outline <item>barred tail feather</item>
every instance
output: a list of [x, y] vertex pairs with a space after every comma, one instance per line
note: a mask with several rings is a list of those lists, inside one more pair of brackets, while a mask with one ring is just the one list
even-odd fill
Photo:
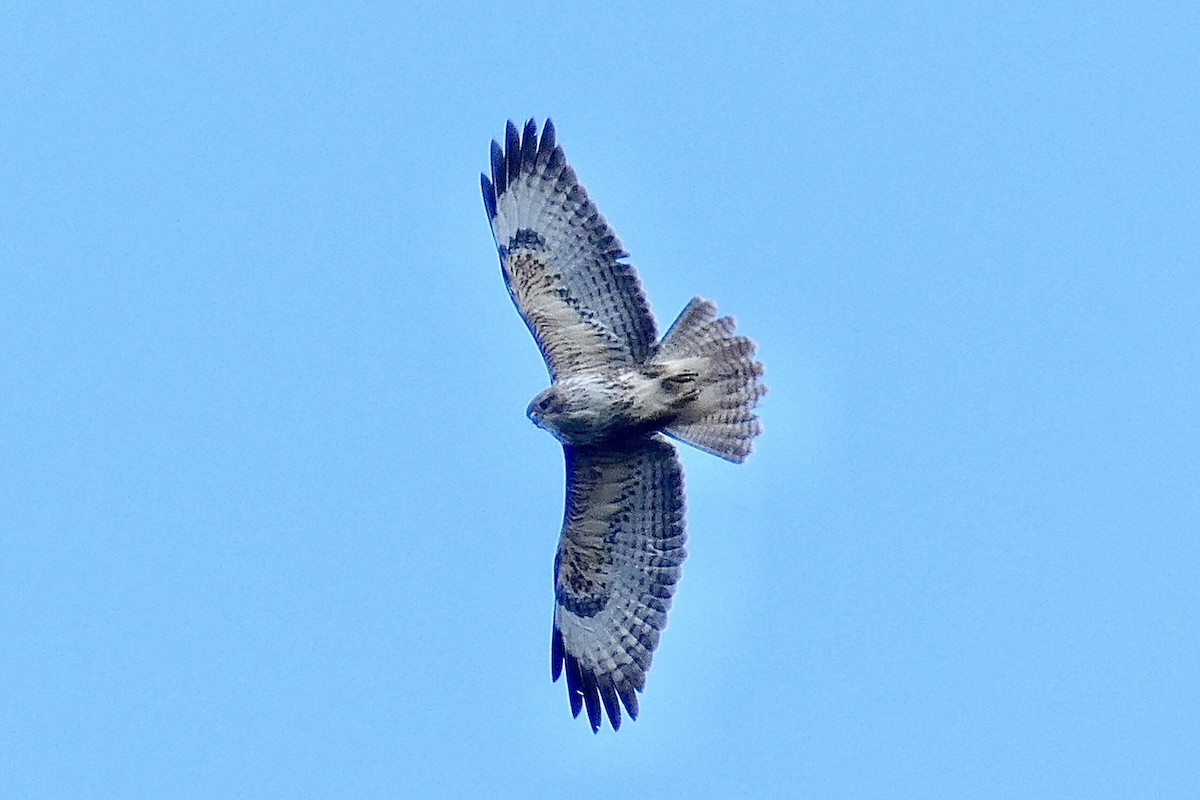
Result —
[[763, 372], [762, 364], [754, 360], [755, 345], [750, 339], [734, 334], [735, 321], [729, 317], [716, 318], [716, 304], [695, 297], [683, 311], [659, 344], [652, 362], [670, 367], [673, 363], [686, 364], [698, 373], [698, 394], [664, 431], [672, 437], [730, 461], [742, 463], [751, 451], [753, 439], [762, 431], [753, 409], [767, 388], [758, 381]]

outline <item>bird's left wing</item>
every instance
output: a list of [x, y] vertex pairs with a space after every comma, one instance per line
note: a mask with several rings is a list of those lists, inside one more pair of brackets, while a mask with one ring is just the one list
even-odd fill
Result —
[[617, 363], [641, 363], [648, 357], [656, 339], [655, 323], [633, 267], [621, 261], [626, 255], [617, 237], [579, 183], [560, 146], [556, 145], [554, 125], [547, 119], [539, 138], [534, 120], [529, 120], [521, 134], [510, 120], [507, 126], [504, 148], [493, 140], [491, 151], [491, 177], [481, 176], [483, 199], [511, 297], [538, 344], [553, 380], [580, 369]]
[[657, 437], [635, 441], [620, 448], [566, 447], [567, 494], [563, 528], [555, 561], [555, 609], [552, 642], [552, 676], [556, 681], [564, 668], [572, 714], [577, 716], [585, 704], [592, 730], [599, 730], [602, 703], [614, 730], [620, 726], [622, 702], [631, 719], [639, 713], [636, 692], [642, 690], [686, 554], [682, 471], [673, 446]]

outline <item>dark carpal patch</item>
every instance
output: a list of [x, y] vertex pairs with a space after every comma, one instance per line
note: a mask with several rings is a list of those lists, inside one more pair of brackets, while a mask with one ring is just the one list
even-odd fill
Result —
[[520, 249], [544, 250], [546, 245], [544, 237], [536, 231], [529, 228], [522, 228], [517, 230], [515, 234], [509, 238], [508, 247], [509, 252]]

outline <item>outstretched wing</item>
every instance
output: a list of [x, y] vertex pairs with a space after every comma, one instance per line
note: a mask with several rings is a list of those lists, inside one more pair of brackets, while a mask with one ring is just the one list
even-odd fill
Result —
[[682, 471], [673, 446], [656, 437], [637, 441], [621, 449], [566, 446], [567, 492], [564, 524], [555, 561], [555, 609], [552, 642], [552, 676], [556, 681], [564, 668], [572, 714], [577, 716], [585, 704], [593, 732], [601, 724], [601, 702], [614, 730], [620, 727], [622, 702], [631, 719], [638, 716], [637, 692], [642, 690], [686, 555]]
[[655, 323], [633, 267], [618, 260], [627, 256], [617, 238], [578, 181], [560, 146], [556, 145], [553, 123], [547, 119], [539, 139], [535, 123], [531, 118], [520, 135], [511, 120], [507, 125], [505, 146], [491, 142], [491, 179], [481, 175], [483, 197], [509, 293], [537, 342], [553, 379], [579, 369], [616, 363], [640, 363], [647, 357], [656, 339]]

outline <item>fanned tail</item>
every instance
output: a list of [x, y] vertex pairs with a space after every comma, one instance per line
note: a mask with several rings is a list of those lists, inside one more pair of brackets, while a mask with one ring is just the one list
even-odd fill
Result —
[[651, 362], [687, 374], [696, 374], [697, 396], [687, 404], [664, 432], [676, 439], [733, 462], [743, 462], [751, 451], [753, 439], [763, 430], [753, 410], [766, 388], [759, 380], [764, 365], [754, 360], [755, 345], [750, 339], [734, 334], [735, 321], [729, 317], [716, 318], [716, 306], [711, 302], [694, 297], [663, 337]]

